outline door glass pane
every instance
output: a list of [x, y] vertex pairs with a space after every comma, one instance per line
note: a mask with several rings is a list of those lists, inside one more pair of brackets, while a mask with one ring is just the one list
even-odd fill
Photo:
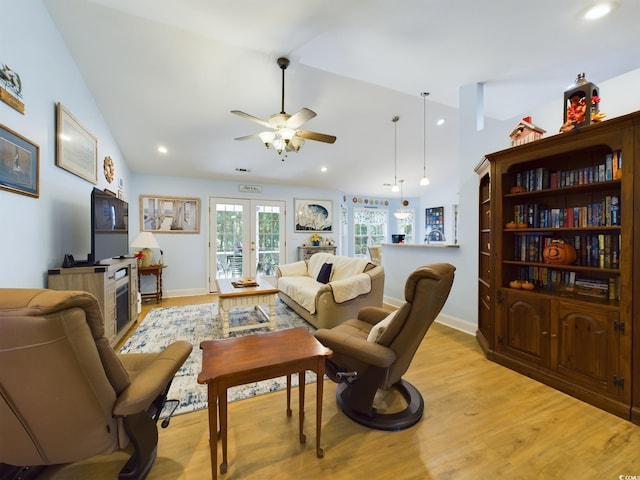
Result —
[[281, 210], [280, 206], [265, 205], [261, 206], [256, 206], [256, 249], [257, 253], [256, 258], [256, 271], [258, 275], [273, 275], [275, 270], [275, 266], [280, 264], [280, 236]]
[[218, 278], [238, 278], [242, 276], [243, 243], [242, 245], [244, 209], [243, 205], [222, 203], [217, 203], [216, 208], [216, 269]]

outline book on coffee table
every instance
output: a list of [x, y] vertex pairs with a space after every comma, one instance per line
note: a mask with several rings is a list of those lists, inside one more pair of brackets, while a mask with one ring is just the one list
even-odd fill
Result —
[[237, 288], [250, 287], [254, 287], [259, 286], [257, 282], [255, 280], [251, 279], [241, 279], [231, 282], [233, 286]]

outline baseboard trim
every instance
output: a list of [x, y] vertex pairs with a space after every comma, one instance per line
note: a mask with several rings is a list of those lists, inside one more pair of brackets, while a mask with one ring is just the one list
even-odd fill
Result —
[[[441, 313], [436, 317], [436, 322], [470, 335], [475, 336], [477, 328], [476, 325], [462, 319]], [[383, 300], [384, 303], [396, 308], [399, 308], [404, 302], [397, 299], [385, 296]]]
[[205, 289], [188, 289], [184, 290], [175, 290], [163, 291], [163, 298], [171, 298], [182, 297], [202, 295], [206, 295], [210, 293]]

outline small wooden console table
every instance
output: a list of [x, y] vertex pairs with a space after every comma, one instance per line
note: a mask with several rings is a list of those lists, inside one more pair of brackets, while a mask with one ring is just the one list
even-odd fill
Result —
[[155, 275], [156, 279], [156, 288], [154, 292], [142, 293], [141, 291], [141, 297], [143, 301], [149, 299], [147, 300], [155, 299], [155, 303], [159, 303], [163, 296], [162, 289], [162, 277], [163, 269], [168, 267], [164, 264], [156, 264], [145, 267], [138, 267], [138, 271], [139, 283], [140, 285], [140, 277], [148, 275]]
[[323, 391], [323, 378], [325, 370], [325, 358], [331, 357], [333, 352], [324, 346], [304, 327], [296, 328], [232, 338], [203, 341], [200, 345], [202, 352], [202, 370], [198, 376], [198, 383], [208, 385], [208, 403], [212, 480], [217, 478], [217, 433], [218, 408], [220, 420], [220, 436], [222, 444], [222, 460], [219, 473], [224, 474], [227, 470], [227, 389], [230, 387], [287, 375], [287, 416], [291, 416], [290, 400], [291, 374], [299, 373], [299, 439], [302, 444], [307, 440], [303, 432], [305, 380], [305, 370], [315, 371], [317, 376], [316, 399], [316, 456], [321, 459], [324, 454], [320, 446]]

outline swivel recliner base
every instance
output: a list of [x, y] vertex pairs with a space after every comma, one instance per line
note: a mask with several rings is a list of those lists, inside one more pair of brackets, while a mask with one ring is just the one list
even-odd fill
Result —
[[379, 413], [371, 406], [370, 415], [358, 411], [352, 407], [350, 402], [355, 385], [351, 385], [347, 382], [341, 383], [337, 385], [336, 394], [337, 403], [342, 411], [351, 419], [357, 423], [370, 428], [386, 431], [398, 431], [406, 429], [416, 424], [422, 417], [424, 409], [424, 401], [420, 393], [415, 387], [405, 380], [402, 379], [391, 387], [395, 389], [404, 397], [407, 405], [402, 411], [387, 414]]

